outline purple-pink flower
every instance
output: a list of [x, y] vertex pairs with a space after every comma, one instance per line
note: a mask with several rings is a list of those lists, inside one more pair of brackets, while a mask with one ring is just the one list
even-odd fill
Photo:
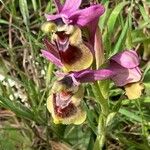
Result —
[[91, 65], [93, 61], [93, 55], [91, 49], [90, 49], [88, 44], [84, 43], [80, 42], [82, 43], [76, 45], [74, 44], [71, 45], [69, 41], [69, 43], [66, 50], [64, 51], [59, 50], [59, 47], [57, 45], [53, 44], [47, 40], [45, 40], [46, 50], [42, 50], [42, 53], [44, 57], [45, 57], [57, 66], [61, 68], [63, 71], [67, 72], [74, 71], [78, 71], [89, 68]]
[[141, 80], [142, 74], [139, 68], [139, 58], [137, 54], [134, 50], [128, 50], [118, 53], [111, 58], [110, 61], [109, 68], [114, 74], [111, 78], [115, 83], [118, 86], [123, 86], [130, 83], [137, 82]]
[[[83, 9], [78, 9], [81, 4], [82, 0], [74, 0], [70, 2], [70, 0], [66, 0], [64, 5], [61, 4], [59, 0], [54, 0], [55, 4], [57, 8], [57, 13], [53, 15], [49, 15], [47, 14], [45, 15], [47, 19], [47, 23], [43, 25], [43, 31], [52, 33], [51, 41], [45, 40], [45, 44], [47, 48], [46, 50], [42, 50], [43, 55], [45, 56], [49, 56], [48, 59], [54, 63], [58, 63], [56, 64], [60, 67], [62, 67], [63, 71], [68, 71], [66, 72], [74, 71], [78, 71], [86, 69], [90, 67], [91, 67], [92, 63], [93, 63], [94, 55], [98, 54], [102, 54], [103, 51], [98, 47], [99, 45], [95, 39], [100, 39], [97, 36], [96, 31], [99, 17], [103, 14], [105, 9], [102, 5], [98, 4], [92, 4], [87, 7]], [[82, 32], [80, 28], [78, 27], [83, 27], [85, 26], [89, 29], [85, 32], [87, 32], [88, 36], [83, 38]], [[100, 64], [98, 63], [102, 61], [97, 61], [96, 64]], [[100, 60], [97, 57], [96, 58], [96, 60]], [[97, 51], [101, 51], [100, 53]], [[92, 29], [91, 27], [92, 24]]]
[[[74, 78], [77, 82], [82, 83], [89, 82], [93, 82], [99, 80], [111, 79], [117, 86], [123, 86], [127, 84], [140, 81], [141, 79], [142, 74], [139, 68], [139, 59], [137, 53], [133, 50], [127, 50], [117, 54], [110, 58], [108, 67], [105, 68], [107, 69], [103, 69], [95, 70], [87, 69], [75, 72], [72, 72], [68, 75]], [[50, 60], [53, 60], [50, 53], [46, 51], [43, 51], [43, 56]], [[57, 63], [56, 60], [52, 62], [59, 67], [62, 67], [62, 64], [60, 64], [60, 60], [58, 59], [57, 58]]]
[[64, 5], [62, 7], [62, 5], [59, 0], [54, 0], [55, 3], [57, 8], [57, 13], [54, 15], [46, 14], [45, 16], [47, 19], [47, 21], [56, 21], [57, 23], [57, 20], [62, 19], [63, 23], [68, 24], [76, 25], [82, 27], [87, 25], [91, 22], [92, 22], [98, 18], [103, 14], [105, 10], [103, 6], [99, 4], [94, 4], [89, 7], [83, 9], [79, 9], [79, 7], [81, 4], [82, 0], [75, 0], [69, 1], [71, 0], [66, 0]]
[[[79, 86], [76, 88], [72, 88], [73, 89], [72, 91], [70, 86], [66, 85], [68, 84], [63, 82], [69, 82], [63, 80], [68, 80], [68, 78], [66, 78], [61, 80], [55, 82], [53, 86], [52, 90], [49, 97], [48, 98], [47, 103], [47, 107], [49, 111], [52, 115], [54, 123], [56, 124], [60, 123], [65, 124], [72, 124], [70, 123], [76, 124], [80, 124], [84, 122], [86, 118], [86, 113], [82, 108], [81, 104], [80, 103], [84, 95], [84, 90], [83, 88]], [[65, 90], [64, 90], [59, 87], [66, 86], [68, 87]]]

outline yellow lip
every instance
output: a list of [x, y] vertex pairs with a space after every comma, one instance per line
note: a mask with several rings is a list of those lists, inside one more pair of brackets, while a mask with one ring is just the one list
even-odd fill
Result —
[[79, 46], [78, 44], [78, 48], [80, 49], [80, 53], [83, 54], [73, 63], [67, 64], [69, 63], [62, 62], [64, 66], [64, 71], [67, 72], [74, 71], [78, 71], [86, 69], [90, 67], [93, 61], [93, 55], [89, 48], [84, 44], [82, 42]]

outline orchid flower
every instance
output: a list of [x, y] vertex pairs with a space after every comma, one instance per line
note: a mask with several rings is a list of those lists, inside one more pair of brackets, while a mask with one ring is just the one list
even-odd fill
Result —
[[[65, 38], [61, 34], [61, 40], [57, 35], [55, 38], [56, 40], [52, 40], [56, 42], [56, 45], [54, 42], [54, 44], [50, 42], [47, 40], [45, 40], [45, 44], [47, 48], [47, 50], [42, 50], [42, 54], [52, 62], [58, 66], [58, 67], [62, 67], [63, 71], [67, 72], [74, 71], [79, 71], [90, 67], [93, 61], [93, 56], [92, 49], [89, 44], [82, 41], [81, 30], [78, 28], [76, 28], [73, 33]], [[52, 38], [54, 39], [54, 37]]]
[[[76, 124], [76, 125], [80, 124], [84, 122], [86, 118], [86, 113], [82, 108], [82, 107], [80, 103], [84, 95], [84, 89], [80, 86], [75, 86], [75, 87], [71, 89], [72, 83], [72, 82], [70, 77], [67, 77], [55, 82], [53, 86], [52, 90], [49, 97], [47, 101], [47, 107], [49, 111], [52, 115], [53, 120], [55, 124], [60, 124], [58, 123], [67, 124]], [[65, 86], [66, 87], [64, 91], [63, 86]], [[61, 87], [63, 88], [60, 88]]]
[[81, 102], [84, 96], [84, 89], [81, 84], [81, 83], [85, 83], [90, 82], [97, 80], [103, 80], [111, 76], [112, 72], [106, 69], [93, 71], [94, 70], [87, 70], [89, 69], [81, 71], [70, 73], [71, 74], [61, 73], [57, 73], [57, 75], [59, 78], [59, 80], [55, 81], [54, 85], [53, 86], [49, 97], [47, 101], [47, 107], [49, 111], [52, 115], [53, 120], [55, 124], [61, 123], [64, 124], [80, 124], [84, 122], [86, 118], [86, 112], [82, 109]]
[[137, 53], [133, 50], [128, 50], [118, 53], [112, 57], [111, 57], [110, 61], [109, 68], [114, 74], [111, 78], [115, 83], [118, 86], [124, 86], [130, 83], [132, 83], [137, 82], [141, 80], [142, 74], [139, 68], [139, 59]]
[[[72, 71], [78, 71], [89, 68], [91, 65], [93, 61], [94, 51], [94, 45], [90, 43], [85, 42], [82, 38], [83, 35], [82, 35], [80, 27], [90, 26], [92, 24], [94, 29], [90, 31], [94, 39], [96, 29], [97, 27], [99, 17], [104, 13], [104, 8], [102, 5], [98, 4], [94, 4], [88, 7], [83, 9], [78, 9], [81, 4], [82, 0], [71, 0], [73, 1], [66, 0], [65, 4], [63, 5], [61, 4], [59, 0], [54, 0], [57, 9], [57, 13], [54, 15], [50, 15], [46, 14], [45, 16], [48, 22], [44, 24], [43, 23], [42, 30], [47, 33], [51, 32], [51, 42], [46, 41], [45, 43], [47, 47], [48, 51], [50, 51], [52, 56], [51, 56], [53, 60], [50, 61], [55, 61], [60, 64], [59, 65], [63, 66], [63, 71], [69, 72]], [[44, 49], [43, 53], [47, 53]], [[92, 38], [91, 39], [91, 41], [95, 41]], [[57, 61], [59, 56], [59, 61]]]
[[[46, 26], [49, 27], [42, 30], [46, 30], [48, 32], [53, 30], [54, 32], [54, 28], [58, 31], [66, 29], [69, 30], [74, 26], [83, 27], [85, 27], [89, 30], [85, 31], [88, 32], [89, 36], [89, 37], [88, 41], [93, 45], [94, 43], [95, 33], [97, 29], [98, 25], [99, 18], [105, 11], [105, 10], [104, 6], [100, 4], [96, 4], [95, 2], [87, 4], [87, 2], [80, 0], [72, 0], [70, 3], [70, 0], [66, 0], [66, 1], [63, 7], [59, 0], [54, 0], [56, 8], [57, 8], [57, 13], [54, 15], [50, 15], [46, 14], [45, 16], [47, 20], [49, 25]], [[86, 5], [84, 9], [79, 9], [79, 6], [83, 6], [80, 4], [82, 4]], [[46, 27], [45, 25], [44, 27]]]
[[65, 5], [64, 3], [63, 7], [59, 0], [54, 0], [55, 4], [57, 8], [57, 13], [55, 15], [51, 15], [47, 14], [45, 16], [47, 19], [47, 21], [52, 21], [56, 22], [61, 19], [63, 23], [68, 25], [69, 24], [76, 25], [82, 27], [87, 25], [96, 19], [104, 13], [104, 7], [102, 5], [98, 4], [92, 5], [89, 7], [83, 9], [79, 9], [79, 7], [81, 4], [82, 0], [72, 0], [70, 3], [70, 0], [66, 0]]

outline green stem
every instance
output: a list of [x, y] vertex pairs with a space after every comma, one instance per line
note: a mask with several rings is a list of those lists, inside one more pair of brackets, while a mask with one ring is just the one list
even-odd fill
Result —
[[92, 89], [97, 102], [100, 104], [102, 113], [107, 116], [109, 112], [108, 107], [108, 102], [107, 101], [102, 94], [99, 88], [99, 86], [97, 82], [96, 83], [95, 82], [93, 86], [92, 84]]
[[46, 75], [46, 87], [49, 87], [49, 85], [52, 79], [53, 75], [54, 65], [51, 63], [49, 63]]
[[98, 124], [98, 131], [97, 138], [95, 143], [94, 150], [102, 150], [105, 143], [106, 135], [106, 123], [107, 117], [109, 113], [108, 101], [106, 100], [102, 94], [100, 89], [98, 83], [94, 83], [96, 84], [92, 85], [92, 89], [94, 94], [97, 101], [100, 105], [101, 109], [101, 113], [99, 117]]

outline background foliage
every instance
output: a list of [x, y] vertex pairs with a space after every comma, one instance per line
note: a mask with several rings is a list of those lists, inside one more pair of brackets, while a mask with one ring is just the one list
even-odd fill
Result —
[[[98, 126], [98, 117], [100, 112], [98, 103], [94, 101], [95, 94], [90, 85], [85, 85], [87, 90], [84, 100], [84, 106], [87, 111], [88, 117], [85, 123], [79, 126], [69, 125], [69, 126], [53, 124], [49, 113], [47, 112], [45, 103], [50, 89], [55, 78], [53, 72], [56, 68], [41, 56], [40, 50], [43, 46], [42, 39], [43, 41], [44, 35], [40, 29], [43, 22], [45, 22], [44, 13], [47, 12], [55, 12], [55, 8], [52, 1], [28, 0], [0, 0], [0, 149], [3, 150], [21, 150], [33, 150], [54, 149], [62, 149], [87, 150], [96, 149], [96, 145], [95, 141], [99, 127]], [[128, 100], [124, 94], [124, 90], [114, 87], [112, 82], [109, 87], [103, 86], [103, 82], [101, 82], [101, 88], [104, 90], [109, 88], [109, 107], [112, 113], [109, 116], [107, 131], [107, 149], [112, 150], [119, 150], [123, 149], [132, 150], [150, 150], [150, 108], [149, 110], [150, 104], [150, 1], [146, 0], [134, 0], [128, 1], [114, 0], [115, 1], [104, 0], [100, 1], [105, 5], [106, 10], [104, 14], [100, 19], [99, 25], [101, 29], [102, 33], [106, 59], [118, 52], [126, 48], [135, 48], [140, 56], [141, 60], [141, 67], [143, 71], [143, 80], [145, 88], [142, 97], [136, 100]]]

